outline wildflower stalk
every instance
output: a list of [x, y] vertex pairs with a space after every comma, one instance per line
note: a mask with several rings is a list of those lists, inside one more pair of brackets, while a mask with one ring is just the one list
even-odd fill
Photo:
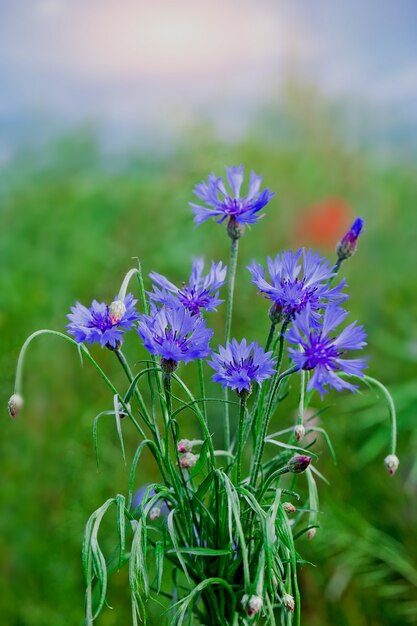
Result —
[[273, 400], [279, 388], [281, 381], [286, 377], [297, 371], [298, 367], [294, 367], [287, 370], [278, 376], [274, 383], [269, 396], [267, 408], [261, 422], [259, 434], [257, 440], [257, 444], [254, 456], [250, 478], [250, 484], [253, 488], [256, 484], [265, 444], [265, 439], [272, 413]]
[[246, 408], [246, 399], [243, 395], [240, 399], [239, 424], [238, 427], [238, 442], [237, 453], [235, 459], [237, 467], [236, 468], [236, 484], [239, 485], [241, 478], [242, 457], [243, 449], [243, 436], [245, 420]]
[[272, 343], [274, 337], [276, 326], [276, 322], [272, 322], [270, 328], [267, 340], [265, 347], [265, 352], [268, 352]]
[[[226, 316], [225, 339], [226, 344], [230, 339], [233, 307], [234, 289], [237, 265], [239, 241], [239, 238], [232, 238], [231, 242], [230, 257], [228, 269], [228, 284], [227, 303]], [[230, 422], [228, 398], [228, 389], [225, 388], [224, 394], [225, 402], [224, 407], [225, 429], [225, 446], [228, 450], [230, 446]]]
[[[151, 421], [146, 405], [143, 399], [142, 395], [135, 384], [134, 393], [137, 399], [145, 422], [152, 432], [156, 438], [156, 433], [155, 428]], [[114, 351], [130, 383], [133, 383], [134, 378], [126, 358], [120, 348]]]
[[205, 420], [207, 423], [207, 411], [205, 397], [206, 399], [205, 385], [203, 359], [198, 359], [197, 363], [200, 389], [200, 392], [202, 400], [201, 404], [202, 408], [202, 413]]

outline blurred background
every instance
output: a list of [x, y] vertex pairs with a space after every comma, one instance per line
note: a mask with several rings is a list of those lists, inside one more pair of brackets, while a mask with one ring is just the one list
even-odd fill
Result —
[[[312, 543], [301, 538], [298, 551], [317, 567], [304, 567], [300, 574], [306, 626], [381, 626], [417, 623], [417, 431], [415, 427], [417, 395], [416, 203], [417, 195], [417, 6], [414, 0], [309, 1], [189, 0], [21, 0], [0, 3], [0, 335], [1, 407], [13, 391], [15, 363], [24, 338], [39, 328], [63, 329], [73, 301], [112, 300], [126, 271], [140, 258], [146, 273], [155, 269], [179, 283], [188, 276], [192, 256], [201, 253], [216, 260], [228, 258], [228, 240], [222, 228], [210, 222], [195, 230], [189, 206], [193, 186], [213, 170], [220, 175], [225, 165], [242, 163], [265, 176], [265, 184], [277, 192], [264, 219], [242, 239], [233, 334], [263, 341], [268, 329], [265, 301], [255, 296], [244, 265], [286, 247], [306, 245], [333, 256], [335, 244], [356, 215], [364, 217], [367, 227], [356, 256], [342, 267], [349, 286], [351, 315], [365, 324], [369, 335], [370, 374], [381, 378], [392, 390], [399, 412], [400, 471], [390, 480], [382, 463], [388, 448], [389, 426], [385, 406], [374, 392], [325, 398], [322, 426], [329, 432], [337, 455], [336, 465], [323, 444], [319, 470], [331, 481], [321, 485], [321, 529]], [[25, 411], [12, 423], [4, 407], [0, 441], [0, 622], [12, 626], [63, 626], [82, 623], [84, 596], [80, 551], [84, 524], [93, 510], [118, 492], [126, 493], [128, 480], [112, 420], [99, 424], [100, 467], [97, 473], [92, 436], [94, 415], [111, 407], [112, 399], [89, 366], [81, 370], [77, 353], [58, 339], [43, 337], [29, 351], [24, 379]], [[108, 600], [114, 610], [106, 610], [97, 622], [106, 626], [131, 623], [126, 571], [112, 576]], [[95, 347], [94, 353], [115, 383], [125, 384], [112, 354]], [[133, 332], [126, 342], [126, 353], [134, 362], [144, 355]], [[152, 462], [141, 465], [138, 486], [158, 477]], [[134, 431], [125, 424], [128, 466], [138, 442]], [[293, 417], [286, 406], [275, 417], [274, 431], [290, 425]], [[210, 320], [221, 339], [224, 310]], [[193, 434], [193, 424], [184, 420], [181, 435]], [[212, 424], [222, 425], [213, 408]], [[192, 366], [185, 373], [193, 385]], [[162, 624], [156, 609], [154, 623]]]

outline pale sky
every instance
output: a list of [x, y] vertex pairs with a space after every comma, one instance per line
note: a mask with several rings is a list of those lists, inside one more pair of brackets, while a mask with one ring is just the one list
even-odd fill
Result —
[[313, 0], [117, 0], [0, 0], [0, 132], [7, 141], [21, 140], [35, 132], [31, 123], [34, 113], [45, 120], [46, 130], [89, 120], [100, 122], [104, 128], [129, 135], [133, 128], [142, 128], [148, 135], [170, 133], [172, 127], [209, 117], [231, 135], [243, 132], [253, 112], [263, 99], [278, 90], [288, 67], [297, 67], [298, 71], [330, 95], [355, 95], [379, 106], [395, 106], [397, 111], [417, 120], [417, 2], [413, 0]]

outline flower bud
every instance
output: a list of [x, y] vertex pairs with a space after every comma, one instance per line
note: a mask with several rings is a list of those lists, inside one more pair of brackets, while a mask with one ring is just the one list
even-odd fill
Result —
[[384, 460], [385, 465], [387, 469], [389, 475], [392, 476], [395, 474], [399, 466], [399, 461], [398, 457], [394, 454], [389, 454]]
[[14, 393], [10, 398], [8, 402], [8, 409], [10, 417], [14, 418], [18, 416], [23, 406], [24, 402], [22, 397], [20, 394]]
[[227, 232], [229, 236], [232, 240], [236, 240], [240, 238], [243, 234], [244, 230], [244, 226], [238, 223], [235, 217], [231, 216], [227, 225]]
[[122, 319], [126, 312], [126, 306], [122, 300], [115, 300], [109, 305], [108, 310], [110, 320], [112, 325], [116, 324]]
[[161, 358], [161, 367], [165, 374], [171, 374], [176, 370], [178, 366], [178, 362], [173, 359], [169, 359]]
[[307, 537], [309, 541], [313, 540], [316, 534], [316, 528], [310, 528], [307, 532]]
[[284, 502], [282, 505], [283, 508], [286, 513], [289, 514], [293, 513], [296, 511], [296, 507], [290, 502]]
[[308, 456], [304, 455], [296, 455], [289, 460], [287, 464], [288, 470], [293, 473], [301, 473], [305, 471], [309, 466], [312, 460], [312, 458]]
[[297, 441], [299, 442], [304, 438], [305, 434], [305, 426], [304, 428], [303, 424], [297, 424], [294, 429], [294, 435]]
[[149, 519], [152, 521], [160, 517], [161, 511], [160, 507], [158, 506], [154, 506], [149, 513]]
[[284, 607], [288, 610], [292, 612], [295, 610], [295, 602], [294, 597], [289, 594], [285, 593], [282, 598], [282, 603]]
[[262, 608], [263, 604], [263, 599], [256, 595], [253, 595], [248, 598], [248, 595], [244, 595], [242, 599], [242, 604], [248, 616], [252, 617], [260, 612]]
[[193, 447], [193, 445], [191, 441], [187, 439], [182, 439], [178, 442], [177, 449], [179, 453], [184, 453], [191, 452]]
[[340, 262], [349, 258], [355, 253], [357, 245], [357, 241], [360, 234], [363, 228], [364, 224], [363, 219], [358, 217], [352, 225], [348, 232], [346, 233], [337, 245], [336, 250]]
[[181, 456], [180, 460], [180, 464], [181, 468], [185, 469], [189, 469], [194, 467], [199, 457], [198, 455], [195, 455], [190, 452], [187, 452]]
[[269, 317], [270, 321], [274, 324], [277, 324], [282, 320], [283, 316], [283, 306], [278, 303], [273, 303], [269, 310]]

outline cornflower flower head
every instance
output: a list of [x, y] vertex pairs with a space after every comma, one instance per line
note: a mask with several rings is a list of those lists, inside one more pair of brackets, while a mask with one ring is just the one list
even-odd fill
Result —
[[78, 302], [71, 309], [71, 313], [67, 315], [71, 323], [66, 326], [69, 334], [73, 335], [76, 342], [81, 343], [86, 342], [90, 344], [99, 343], [103, 347], [107, 347], [111, 349], [116, 349], [123, 343], [123, 335], [126, 330], [130, 330], [139, 318], [139, 316], [135, 308], [137, 302], [134, 298], [132, 294], [127, 294], [123, 301], [116, 299], [109, 305], [93, 300], [89, 308]]
[[161, 365], [165, 372], [170, 373], [176, 369], [179, 361], [188, 362], [206, 357], [212, 352], [209, 343], [213, 334], [212, 330], [207, 328], [205, 320], [200, 316], [195, 316], [179, 303], [175, 308], [164, 306], [159, 309], [152, 304], [150, 315], [141, 314], [138, 326], [138, 332], [147, 350], [152, 354], [161, 357]]
[[319, 324], [312, 322], [309, 309], [302, 312], [298, 317], [290, 330], [286, 333], [286, 337], [289, 342], [298, 346], [287, 350], [298, 369], [313, 370], [313, 374], [310, 379], [307, 388], [308, 392], [316, 388], [322, 397], [327, 391], [325, 385], [338, 391], [345, 389], [354, 392], [357, 387], [339, 376], [342, 373], [362, 377], [366, 364], [364, 359], [350, 359], [344, 358], [348, 351], [362, 349], [366, 344], [365, 340], [366, 334], [362, 326], [358, 326], [355, 321], [347, 326], [338, 335], [334, 330], [347, 318], [348, 312], [335, 304], [329, 304], [325, 310], [322, 320]]
[[329, 262], [318, 254], [300, 249], [296, 252], [290, 251], [284, 251], [273, 259], [268, 256], [267, 263], [269, 275], [269, 281], [265, 276], [265, 271], [259, 263], [253, 262], [248, 268], [252, 276], [251, 282], [257, 286], [261, 294], [272, 302], [270, 317], [273, 322], [277, 323], [282, 319], [293, 319], [308, 306], [314, 315], [329, 301], [344, 301], [348, 295], [341, 293], [346, 283], [342, 281], [338, 286], [331, 288], [327, 282], [334, 274]]
[[275, 194], [268, 189], [260, 191], [261, 182], [263, 177], [257, 175], [252, 171], [250, 175], [248, 191], [246, 196], [241, 196], [241, 189], [244, 178], [244, 165], [238, 166], [226, 167], [226, 175], [229, 191], [222, 177], [218, 177], [212, 172], [206, 180], [195, 186], [193, 192], [205, 205], [190, 203], [194, 214], [194, 220], [198, 225], [212, 217], [221, 223], [228, 219], [228, 234], [233, 239], [237, 239], [242, 235], [244, 226], [256, 223], [262, 217], [259, 213]]
[[349, 258], [355, 253], [357, 245], [357, 241], [359, 236], [363, 229], [364, 225], [364, 221], [362, 218], [358, 217], [337, 245], [336, 250], [340, 262]]
[[227, 342], [226, 347], [219, 346], [218, 350], [218, 354], [213, 354], [212, 360], [207, 362], [216, 372], [212, 378], [213, 381], [221, 383], [223, 387], [229, 387], [234, 390], [240, 395], [246, 395], [250, 393], [253, 380], [259, 384], [273, 375], [275, 371], [274, 367], [276, 362], [272, 357], [272, 352], [267, 352], [255, 342], [249, 343], [244, 339], [239, 343], [235, 338], [231, 342]]
[[205, 276], [203, 275], [204, 265], [204, 259], [200, 258], [194, 260], [191, 273], [188, 284], [184, 283], [180, 289], [160, 273], [153, 272], [149, 275], [154, 284], [153, 290], [150, 294], [151, 299], [162, 304], [175, 307], [178, 301], [194, 315], [199, 314], [202, 310], [211, 311], [215, 311], [217, 306], [223, 302], [219, 297], [219, 290], [223, 285], [225, 281], [227, 272], [227, 267], [223, 266], [222, 262], [216, 263], [212, 262], [210, 270]]

